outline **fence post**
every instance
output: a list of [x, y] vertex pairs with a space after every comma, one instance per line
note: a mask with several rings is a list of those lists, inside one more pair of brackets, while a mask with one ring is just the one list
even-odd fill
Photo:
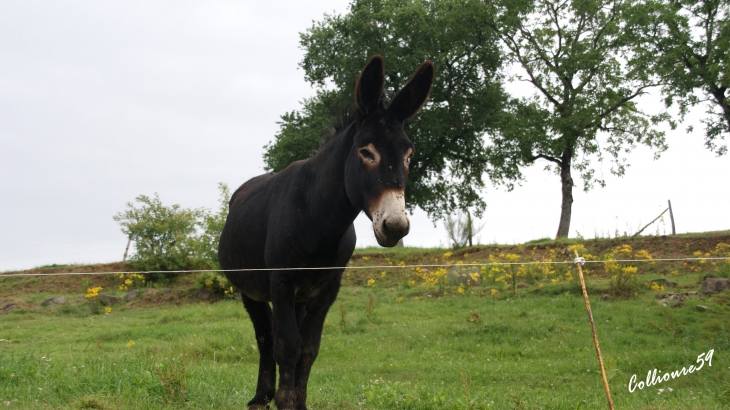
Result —
[[605, 392], [607, 397], [609, 409], [614, 410], [613, 404], [605, 370], [596, 331], [588, 296], [582, 269], [582, 264], [584, 260], [580, 258], [576, 249], [573, 249], [575, 257], [575, 263], [577, 267], [583, 295], [594, 342], [595, 349], [597, 354]]
[[128, 251], [132, 240], [131, 235], [128, 240], [128, 242], [126, 246], [122, 262], [125, 262], [128, 254]]
[[671, 202], [672, 201], [668, 200], [668, 206], [671, 223], [672, 231], [672, 235], [676, 235], [674, 218], [673, 217], [673, 213], [672, 209]]

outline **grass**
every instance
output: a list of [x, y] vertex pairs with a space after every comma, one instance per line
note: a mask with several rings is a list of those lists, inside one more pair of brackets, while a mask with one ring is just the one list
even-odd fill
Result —
[[[522, 281], [514, 294], [506, 284], [493, 296], [494, 283], [463, 287], [460, 295], [455, 284], [447, 284], [441, 293], [411, 281], [414, 276], [406, 270], [361, 269], [347, 271], [343, 287], [326, 320], [322, 346], [309, 383], [309, 409], [581, 409], [606, 408], [605, 397], [582, 297], [575, 280], [545, 281]], [[258, 359], [251, 323], [239, 302], [189, 303], [191, 290], [114, 306], [110, 314], [81, 296], [81, 278], [46, 278], [3, 278], [0, 309], [9, 301], [22, 307], [0, 314], [0, 407], [29, 409], [161, 409], [165, 408], [240, 409], [253, 397]], [[609, 289], [609, 277], [601, 276], [595, 264], [589, 277], [591, 303], [616, 408], [649, 409], [721, 409], [730, 407], [730, 291], [710, 296], [691, 296], [679, 307], [665, 307], [656, 302], [659, 291], [648, 290], [642, 282], [664, 276], [678, 283], [675, 292], [697, 290], [702, 277], [717, 267], [697, 263], [643, 264], [639, 267], [641, 288], [633, 299], [599, 298]], [[484, 261], [492, 252], [573, 259], [565, 250], [567, 243], [541, 243], [519, 246], [483, 246], [456, 251], [447, 259], [445, 250], [401, 248], [393, 252], [382, 250], [356, 253], [351, 263], [356, 266], [431, 263], [437, 261]], [[713, 250], [718, 241], [729, 242], [722, 234], [720, 238], [638, 238], [630, 242], [635, 249], [647, 249], [654, 257], [691, 256], [693, 252]], [[695, 364], [698, 355], [714, 349], [712, 366], [661, 384], [629, 392], [627, 384], [634, 373], [640, 381], [654, 368], [666, 373]], [[585, 241], [586, 252], [599, 256], [618, 245], [620, 241]], [[41, 301], [63, 292], [67, 305], [39, 307]], [[114, 289], [113, 277], [86, 277], [91, 287], [108, 280], [107, 289]], [[193, 286], [195, 277], [178, 277], [177, 289]]]
[[[314, 367], [309, 387], [311, 409], [365, 408], [369, 409], [514, 408], [605, 408], [605, 398], [581, 296], [564, 287], [552, 290], [533, 290], [493, 297], [470, 294], [426, 298], [413, 289], [344, 287], [326, 321], [321, 353]], [[199, 409], [240, 409], [253, 395], [258, 357], [251, 324], [239, 302], [223, 301], [219, 303], [148, 308], [115, 308], [110, 315], [92, 315], [86, 305], [17, 310], [0, 318], [0, 398], [15, 407], [27, 409], [55, 408], [154, 409], [172, 406]], [[730, 295], [724, 294], [676, 308], [665, 308], [649, 293], [635, 299], [616, 301], [591, 301], [616, 408], [725, 408], [730, 402]], [[713, 366], [661, 385], [629, 393], [626, 386], [633, 373], [641, 381], [649, 370], [673, 371], [694, 363], [698, 354], [714, 349]], [[182, 362], [185, 374], [176, 376], [186, 390], [168, 403], [158, 370]], [[658, 394], [658, 387], [672, 387], [674, 392]], [[374, 301], [370, 316], [366, 313], [372, 295]], [[707, 305], [708, 311], [696, 310], [695, 304]]]

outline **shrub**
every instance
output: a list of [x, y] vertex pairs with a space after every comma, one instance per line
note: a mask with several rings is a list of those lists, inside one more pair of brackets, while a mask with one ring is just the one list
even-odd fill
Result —
[[[227, 216], [227, 207], [230, 196], [228, 187], [221, 183], [219, 187], [221, 204], [218, 212], [214, 213], [206, 209], [184, 209], [178, 205], [164, 206], [157, 193], [152, 197], [141, 195], [135, 199], [135, 204], [127, 202], [127, 209], [112, 218], [121, 225], [121, 230], [135, 242], [135, 253], [129, 258], [133, 268], [142, 271], [172, 271], [194, 269], [218, 269], [217, 252], [217, 243]], [[151, 273], [145, 275], [147, 281], [157, 281], [175, 276], [173, 273]]]

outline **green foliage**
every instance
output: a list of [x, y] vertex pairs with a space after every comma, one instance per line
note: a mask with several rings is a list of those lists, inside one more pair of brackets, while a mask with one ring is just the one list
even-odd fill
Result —
[[[164, 206], [157, 194], [151, 198], [141, 194], [136, 199], [136, 205], [128, 202], [126, 211], [119, 213], [112, 218], [121, 225], [121, 230], [135, 242], [135, 253], [130, 257], [130, 261], [135, 269], [146, 271], [170, 271], [190, 269], [215, 269], [219, 267], [217, 260], [217, 243], [227, 216], [227, 206], [230, 195], [228, 188], [225, 184], [219, 184], [220, 196], [220, 208], [214, 213], [205, 209], [183, 209], [178, 205]], [[158, 280], [171, 274], [152, 273], [147, 275], [147, 280]]]
[[702, 120], [705, 125], [705, 147], [721, 156], [727, 152], [727, 147], [722, 141], [730, 132], [730, 46], [730, 0], [643, 0], [633, 10], [632, 23], [627, 32], [635, 34], [633, 39], [634, 47], [646, 62], [647, 71], [657, 74], [663, 83], [662, 90], [667, 108], [676, 104], [682, 117], [690, 107], [702, 103], [706, 108], [707, 117]]
[[223, 274], [219, 272], [217, 273], [210, 272], [199, 276], [198, 281], [199, 288], [204, 288], [208, 290], [216, 296], [233, 298], [234, 294], [234, 287]]
[[[448, 1], [444, 0], [354, 0], [346, 15], [327, 15], [300, 36], [305, 55], [300, 65], [304, 70], [306, 80], [319, 89], [316, 97], [304, 101], [301, 110], [283, 114], [276, 140], [267, 145], [264, 159], [268, 170], [279, 171], [294, 160], [307, 158], [317, 146], [334, 113], [347, 101], [351, 101], [356, 79], [365, 62], [374, 54], [382, 54], [386, 65], [386, 96], [391, 96], [407, 82], [414, 69], [426, 59], [432, 60], [436, 68], [436, 79], [429, 101], [415, 121], [406, 125], [406, 131], [417, 149], [410, 166], [406, 203], [410, 208], [421, 207], [433, 218], [439, 218], [455, 209], [473, 209], [478, 218], [486, 205], [479, 194], [485, 185], [484, 177], [487, 167], [484, 133], [493, 127], [506, 98], [500, 84], [500, 54], [493, 35], [486, 26], [487, 10], [479, 0]], [[328, 90], [331, 83], [337, 91]]]
[[185, 381], [187, 374], [186, 368], [181, 356], [170, 359], [166, 364], [155, 364], [154, 369], [155, 373], [160, 380], [160, 384], [163, 388], [162, 398], [165, 404], [184, 404], [187, 393], [187, 389]]

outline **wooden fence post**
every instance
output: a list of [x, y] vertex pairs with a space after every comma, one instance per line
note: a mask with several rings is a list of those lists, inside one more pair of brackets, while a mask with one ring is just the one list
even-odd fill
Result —
[[128, 254], [128, 251], [132, 240], [131, 235], [128, 240], [128, 242], [126, 246], [122, 262], [125, 262], [127, 258]]
[[672, 201], [668, 200], [668, 206], [671, 223], [672, 231], [672, 235], [676, 235], [674, 218], [673, 217], [673, 213], [672, 209], [671, 202]]

